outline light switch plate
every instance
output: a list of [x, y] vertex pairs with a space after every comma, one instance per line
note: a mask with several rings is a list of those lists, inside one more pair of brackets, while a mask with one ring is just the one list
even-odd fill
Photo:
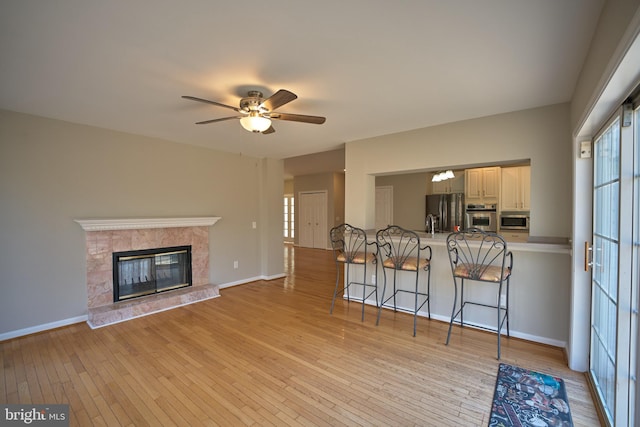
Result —
[[591, 141], [582, 141], [580, 144], [580, 158], [591, 158]]

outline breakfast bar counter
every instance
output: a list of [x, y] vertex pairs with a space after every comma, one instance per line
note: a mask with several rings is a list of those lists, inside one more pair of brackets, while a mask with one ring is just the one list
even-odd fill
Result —
[[[570, 243], [567, 238], [559, 237], [531, 236], [527, 237], [525, 242], [520, 239], [510, 239], [508, 234], [501, 235], [507, 243], [509, 250], [524, 249], [532, 251], [557, 251], [570, 253]], [[421, 240], [421, 244], [438, 245], [445, 245], [450, 232], [440, 232], [432, 234], [427, 232], [416, 230], [411, 230], [417, 233]], [[368, 239], [375, 241], [376, 230], [366, 230]]]
[[[513, 253], [513, 269], [510, 284], [510, 326], [511, 336], [564, 348], [568, 339], [571, 277], [571, 247], [567, 238], [539, 237], [530, 237], [527, 242], [516, 242], [507, 240], [507, 249]], [[432, 251], [431, 268], [431, 316], [433, 320], [449, 322], [451, 316], [454, 293], [452, 273], [445, 240], [450, 233], [434, 233], [417, 232], [421, 240], [421, 246], [429, 245]], [[485, 300], [487, 304], [496, 304], [496, 286], [490, 283], [468, 282], [464, 293], [473, 300]], [[465, 322], [485, 327], [495, 327], [495, 310], [472, 306], [465, 309]], [[380, 294], [383, 288], [383, 273], [381, 267], [369, 265], [367, 269], [367, 282], [377, 284]], [[398, 273], [398, 286], [408, 290], [415, 286], [415, 275]], [[399, 295], [398, 300], [398, 311], [411, 311], [413, 301], [410, 295]], [[427, 283], [427, 274], [421, 272], [419, 288], [426, 293]], [[427, 321], [426, 305], [419, 314], [418, 325]], [[352, 277], [362, 277], [362, 270], [352, 265]], [[367, 239], [375, 242], [375, 230], [367, 230]], [[453, 337], [462, 332], [456, 325], [452, 333]], [[355, 289], [350, 295], [361, 295], [361, 290]], [[385, 293], [391, 295], [390, 282]], [[379, 294], [379, 300], [385, 299]], [[372, 300], [366, 304], [376, 303]]]

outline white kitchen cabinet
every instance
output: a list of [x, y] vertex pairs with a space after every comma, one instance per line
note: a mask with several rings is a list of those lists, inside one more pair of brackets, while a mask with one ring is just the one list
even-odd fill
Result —
[[477, 168], [465, 170], [465, 176], [464, 183], [466, 203], [478, 204], [481, 203], [497, 203], [500, 192], [500, 179], [501, 167], [488, 167], [486, 168]]
[[456, 178], [449, 179], [442, 181], [436, 182], [432, 182], [432, 194], [443, 194], [460, 193], [464, 192], [464, 173], [461, 171], [454, 172]]
[[500, 193], [500, 167], [491, 167], [489, 168], [483, 168], [483, 187], [484, 191], [483, 196], [484, 198], [497, 199]]
[[465, 196], [467, 204], [471, 200], [475, 199], [480, 200], [482, 199], [482, 173], [480, 169], [466, 169], [465, 172]]
[[502, 211], [530, 211], [530, 166], [520, 166], [518, 167], [510, 167], [502, 168], [501, 175], [502, 176], [500, 206]]

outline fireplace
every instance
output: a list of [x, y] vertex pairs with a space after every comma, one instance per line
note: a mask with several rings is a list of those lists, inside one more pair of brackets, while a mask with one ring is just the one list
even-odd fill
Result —
[[[92, 329], [181, 306], [219, 297], [219, 287], [209, 282], [209, 228], [218, 221], [221, 217], [191, 217], [186, 218], [82, 219], [75, 220], [86, 233], [87, 297], [87, 322]], [[154, 258], [140, 263], [131, 262], [141, 273], [126, 272], [123, 276], [128, 288], [121, 290], [118, 284], [118, 300], [114, 301], [114, 270], [113, 253], [134, 255], [133, 251], [145, 258]], [[191, 253], [174, 257], [187, 259], [184, 269], [172, 259], [156, 261], [154, 248], [159, 248], [164, 252], [172, 252], [177, 248], [190, 248]], [[144, 289], [150, 277], [155, 277], [157, 292]], [[158, 277], [172, 276], [172, 282], [161, 281], [158, 286]], [[146, 268], [155, 262], [155, 273]], [[150, 294], [138, 295], [143, 289]]]
[[113, 252], [113, 301], [116, 302], [149, 295], [190, 286], [192, 285], [191, 262], [191, 246], [178, 246], [174, 247], [159, 248], [118, 252]]

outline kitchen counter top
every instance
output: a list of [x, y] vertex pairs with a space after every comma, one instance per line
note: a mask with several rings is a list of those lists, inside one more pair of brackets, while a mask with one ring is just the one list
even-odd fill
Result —
[[[570, 253], [571, 249], [569, 238], [559, 237], [537, 236], [529, 236], [527, 240], [511, 238], [508, 234], [504, 234], [503, 237], [508, 245], [508, 249], [515, 251], [550, 252]], [[417, 233], [423, 244], [438, 246], [442, 246], [446, 245], [446, 240], [450, 232], [441, 232], [433, 234], [418, 230], [411, 230]], [[375, 241], [376, 230], [367, 230], [366, 233], [372, 241]]]

